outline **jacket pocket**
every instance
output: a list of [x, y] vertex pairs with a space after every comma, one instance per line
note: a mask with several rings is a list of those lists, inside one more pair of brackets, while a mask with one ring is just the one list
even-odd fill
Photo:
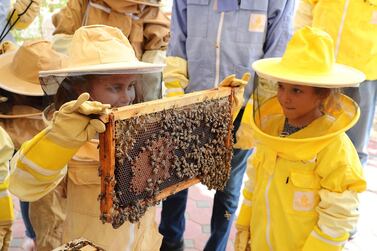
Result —
[[98, 162], [88, 163], [82, 163], [82, 162], [78, 165], [72, 164], [72, 160], [71, 162], [68, 169], [68, 176], [72, 182], [76, 184], [77, 185], [100, 185], [101, 183], [101, 179], [98, 174]]
[[320, 188], [320, 180], [317, 176], [312, 173], [306, 173], [292, 172], [290, 175], [290, 180], [292, 184], [293, 189], [292, 190], [292, 204], [291, 204], [293, 212], [314, 212], [316, 207], [319, 202], [319, 197], [318, 192]]
[[267, 13], [268, 1], [242, 1], [238, 12], [237, 19], [237, 34], [236, 38], [237, 42], [245, 43], [262, 44], [264, 42], [267, 25]]
[[207, 37], [208, 24], [209, 12], [210, 9], [209, 4], [210, 0], [188, 0], [187, 3], [187, 33], [189, 37]]
[[317, 191], [320, 187], [320, 185], [319, 178], [318, 178], [313, 174], [300, 173], [292, 172], [290, 176], [291, 178], [292, 183], [295, 187], [303, 189], [317, 189]]

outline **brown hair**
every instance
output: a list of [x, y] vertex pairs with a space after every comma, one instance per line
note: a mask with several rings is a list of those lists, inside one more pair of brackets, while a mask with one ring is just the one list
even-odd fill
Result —
[[339, 93], [340, 95], [340, 89], [338, 88], [328, 88], [314, 87], [314, 91], [319, 97], [323, 99], [322, 106], [321, 104], [321, 109], [322, 111], [326, 110], [330, 110], [334, 111], [339, 110], [341, 109], [340, 100]]

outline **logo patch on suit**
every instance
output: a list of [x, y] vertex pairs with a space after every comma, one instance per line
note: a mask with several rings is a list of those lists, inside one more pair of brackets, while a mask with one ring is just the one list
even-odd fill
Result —
[[252, 14], [250, 15], [249, 26], [249, 31], [252, 32], [264, 32], [265, 28], [266, 20], [266, 15], [264, 14]]
[[293, 209], [299, 211], [309, 211], [313, 209], [315, 200], [314, 199], [314, 192], [306, 192], [298, 191], [294, 193], [293, 204]]

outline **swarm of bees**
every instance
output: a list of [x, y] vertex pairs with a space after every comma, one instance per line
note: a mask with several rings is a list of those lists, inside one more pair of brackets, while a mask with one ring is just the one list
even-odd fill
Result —
[[[199, 103], [178, 108], [169, 109], [124, 120], [120, 120], [115, 122], [116, 146], [115, 189], [113, 196], [112, 224], [114, 228], [121, 226], [125, 221], [136, 222], [144, 215], [148, 207], [155, 205], [159, 202], [155, 198], [162, 190], [180, 182], [197, 177], [205, 185], [210, 189], [222, 190], [225, 186], [230, 174], [230, 163], [232, 152], [232, 127], [231, 104], [227, 96], [219, 99], [209, 100]], [[103, 221], [107, 218], [102, 215]]]
[[85, 239], [76, 239], [78, 240], [74, 240], [66, 244], [62, 247], [57, 248], [52, 251], [78, 251], [82, 250], [95, 251], [105, 251], [105, 250], [95, 245], [91, 242]]

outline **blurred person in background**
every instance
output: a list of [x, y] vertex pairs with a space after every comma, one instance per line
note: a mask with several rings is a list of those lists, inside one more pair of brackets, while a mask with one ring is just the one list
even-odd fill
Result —
[[10, 32], [12, 28], [20, 29], [24, 29], [28, 27], [39, 14], [40, 7], [42, 0], [16, 0], [13, 6], [11, 7], [10, 0], [2, 0], [0, 3], [0, 42], [7, 40], [13, 40], [12, 36], [11, 36]]
[[[2, 96], [2, 101], [0, 104], [0, 124], [8, 133], [17, 151], [24, 142], [29, 140], [46, 127], [42, 117], [42, 112], [48, 104], [48, 100], [43, 91], [39, 82], [38, 73], [39, 70], [46, 70], [60, 67], [62, 62], [63, 56], [53, 50], [50, 42], [43, 40], [27, 41], [19, 48], [8, 41], [3, 42], [3, 48], [13, 47], [13, 50], [7, 50], [4, 54], [0, 56], [0, 93]], [[60, 199], [59, 191], [57, 190], [35, 202], [30, 203], [21, 201], [20, 206], [22, 216], [26, 229], [26, 237], [23, 244], [23, 250], [37, 250], [49, 250], [58, 244], [61, 245], [61, 224], [64, 219], [64, 199]], [[56, 202], [52, 205], [46, 206], [45, 202], [52, 198]], [[62, 212], [58, 215], [51, 212]]]
[[[170, 35], [170, 19], [162, 12], [160, 0], [69, 0], [66, 7], [52, 17], [52, 21], [55, 27], [54, 35], [61, 34], [71, 35], [81, 26], [97, 24], [102, 24], [119, 28], [129, 40], [135, 52], [138, 59], [144, 62], [155, 63], [164, 63], [165, 59], [166, 49]], [[155, 73], [144, 77], [148, 78], [143, 85], [144, 100], [147, 101], [157, 99], [161, 97], [161, 73]]]
[[10, 194], [8, 190], [9, 184], [9, 161], [13, 154], [14, 148], [11, 140], [9, 136], [4, 129], [0, 126], [0, 209], [0, 251], [8, 251], [12, 237], [12, 227], [14, 219], [14, 211], [12, 199]]

